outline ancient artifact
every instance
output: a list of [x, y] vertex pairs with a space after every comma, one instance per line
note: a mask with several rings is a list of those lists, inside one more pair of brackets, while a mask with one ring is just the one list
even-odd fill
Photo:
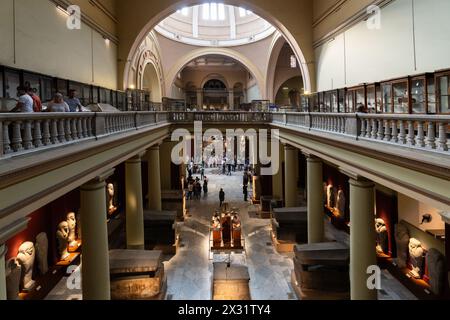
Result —
[[421, 245], [420, 241], [412, 237], [409, 241], [409, 252], [412, 269], [410, 272], [410, 275], [415, 278], [418, 279], [422, 278], [423, 267], [424, 261], [424, 251]]
[[69, 256], [68, 248], [69, 234], [69, 225], [67, 221], [62, 221], [58, 226], [57, 233], [56, 231], [56, 236], [58, 243], [58, 252], [60, 260], [66, 260]]
[[427, 253], [426, 259], [428, 266], [428, 274], [430, 279], [429, 283], [430, 283], [431, 290], [435, 295], [440, 295], [444, 293], [445, 285], [446, 259], [444, 255], [436, 249], [432, 248]]
[[162, 262], [162, 251], [130, 250], [111, 250], [109, 255], [110, 259], [111, 295], [111, 300], [160, 300], [164, 299], [166, 291], [166, 279], [164, 271], [164, 266]]
[[117, 208], [114, 204], [114, 200], [115, 192], [114, 185], [111, 183], [110, 182], [107, 186], [108, 202], [108, 212], [110, 215], [114, 213], [117, 209]]
[[241, 240], [241, 221], [238, 215], [235, 213], [232, 218], [232, 231], [233, 241], [233, 245], [235, 248], [239, 248], [242, 247]]
[[340, 188], [337, 194], [336, 208], [339, 215], [339, 216], [343, 216], [345, 215], [346, 203], [346, 199], [344, 191]]
[[308, 239], [307, 222], [307, 207], [296, 207], [294, 208], [277, 208], [273, 210], [272, 229], [272, 239], [278, 252], [292, 252], [295, 244], [307, 243]]
[[75, 213], [73, 212], [71, 212], [67, 214], [67, 220], [69, 231], [68, 237], [68, 241], [70, 246], [77, 246], [78, 243], [76, 241], [76, 220]]
[[321, 299], [350, 299], [350, 293], [349, 265], [350, 257], [350, 249], [344, 244], [336, 242], [320, 243], [305, 245], [296, 245], [294, 249], [295, 254], [294, 263], [294, 271], [292, 275], [292, 284], [299, 298], [303, 300], [314, 299], [312, 300]]
[[409, 232], [406, 226], [405, 225], [400, 223], [395, 226], [395, 238], [397, 250], [397, 255], [396, 262], [399, 268], [405, 268], [407, 265], [408, 256], [409, 248], [408, 249], [410, 239]]
[[35, 281], [32, 279], [33, 275], [33, 270], [35, 259], [35, 248], [33, 242], [24, 242], [19, 248], [17, 258], [17, 260], [21, 266], [22, 270], [21, 281], [21, 286], [22, 290], [26, 292], [32, 290], [35, 285]]
[[334, 208], [335, 206], [335, 190], [333, 186], [331, 184], [327, 186], [327, 204], [328, 208]]
[[245, 300], [251, 300], [250, 288], [249, 287], [250, 275], [246, 266], [238, 265], [232, 265], [228, 266], [227, 263], [220, 262], [216, 262], [212, 264], [214, 269], [213, 274], [213, 300], [236, 300], [240, 301]]
[[176, 254], [178, 232], [176, 227], [177, 211], [156, 211], [144, 210], [144, 224], [145, 244], [146, 248], [150, 248], [160, 250], [162, 250], [164, 254]]
[[36, 252], [37, 266], [40, 273], [42, 275], [46, 274], [48, 270], [48, 239], [47, 235], [44, 231], [43, 233], [38, 234], [36, 238]]
[[5, 269], [6, 273], [6, 280], [7, 300], [18, 300], [20, 291], [20, 283], [22, 271], [22, 268], [16, 258], [10, 258], [6, 263]]
[[231, 216], [227, 213], [226, 213], [222, 215], [221, 223], [222, 229], [222, 237], [223, 243], [225, 246], [229, 246], [231, 243], [231, 236], [232, 238], [231, 231]]
[[81, 213], [79, 213], [76, 215], [77, 227], [77, 237], [80, 241], [82, 237], [82, 228]]
[[388, 234], [386, 224], [384, 220], [380, 218], [376, 218], [378, 219], [375, 219], [376, 239], [376, 250], [378, 254], [388, 254], [389, 252], [389, 247]]

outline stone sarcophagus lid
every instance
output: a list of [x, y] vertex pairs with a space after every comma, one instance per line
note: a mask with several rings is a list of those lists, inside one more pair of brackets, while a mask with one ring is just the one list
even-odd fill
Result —
[[302, 299], [350, 299], [350, 290], [349, 269], [350, 253], [349, 248], [345, 244], [334, 242], [329, 243], [321, 243], [306, 245], [297, 245], [294, 249], [295, 255], [294, 262], [293, 285], [297, 294]]
[[144, 220], [145, 240], [146, 248], [151, 248], [157, 250], [162, 250], [164, 254], [176, 254], [177, 240], [178, 236], [176, 227], [177, 211], [152, 211], [146, 210], [144, 213]]
[[292, 244], [301, 243], [305, 243], [308, 241], [307, 222], [307, 207], [297, 207], [295, 208], [277, 208], [273, 210], [272, 228], [273, 236], [279, 243], [287, 243]]
[[111, 250], [110, 255], [111, 300], [160, 300], [164, 299], [166, 290], [166, 281], [164, 271], [164, 266], [162, 262], [162, 251], [128, 250]]

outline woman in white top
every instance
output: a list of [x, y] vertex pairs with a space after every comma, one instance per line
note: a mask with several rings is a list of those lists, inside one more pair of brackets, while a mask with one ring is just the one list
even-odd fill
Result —
[[67, 103], [65, 101], [64, 103], [63, 95], [59, 93], [56, 93], [52, 102], [49, 103], [47, 108], [47, 112], [70, 112], [70, 109]]

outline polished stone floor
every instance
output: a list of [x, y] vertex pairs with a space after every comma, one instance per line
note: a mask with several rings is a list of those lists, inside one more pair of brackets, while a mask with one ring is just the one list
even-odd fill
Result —
[[[217, 170], [208, 170], [206, 173], [209, 179], [209, 194], [200, 200], [193, 200], [188, 202], [188, 206], [190, 217], [177, 225], [181, 235], [181, 246], [176, 256], [168, 257], [164, 263], [168, 282], [167, 299], [180, 300], [210, 300], [212, 296], [212, 277], [213, 261], [229, 261], [233, 264], [239, 264], [246, 265], [249, 269], [251, 298], [257, 300], [293, 300], [297, 299], [290, 282], [293, 267], [292, 254], [281, 255], [277, 253], [272, 245], [270, 235], [270, 221], [258, 218], [254, 212], [258, 209], [249, 202], [244, 202], [242, 192], [242, 172], [237, 172], [230, 176], [217, 175]], [[232, 207], [239, 208], [241, 217], [245, 242], [245, 253], [236, 253], [228, 254], [224, 253], [212, 254], [209, 250], [209, 226], [212, 215], [219, 206], [218, 194], [222, 187], [226, 194], [226, 201]], [[379, 293], [379, 300], [412, 300], [416, 298], [386, 271], [382, 273], [382, 289]], [[67, 290], [67, 278], [64, 278], [46, 298], [63, 300], [82, 299], [81, 290]], [[349, 244], [349, 238], [347, 234], [337, 231], [328, 223], [324, 220], [327, 240], [335, 240]]]

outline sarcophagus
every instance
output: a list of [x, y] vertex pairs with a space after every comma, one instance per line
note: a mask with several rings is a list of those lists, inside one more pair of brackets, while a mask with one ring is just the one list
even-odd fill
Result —
[[177, 217], [180, 221], [184, 219], [185, 204], [185, 199], [182, 191], [170, 190], [163, 190], [161, 193], [162, 209], [168, 211], [176, 211], [177, 213]]
[[279, 241], [294, 243], [305, 243], [308, 241], [307, 222], [307, 207], [297, 207], [295, 208], [279, 208], [273, 209], [272, 230], [275, 238]]
[[166, 282], [164, 272], [164, 266], [162, 262], [162, 251], [126, 250], [111, 250], [110, 255], [111, 300], [161, 300], [165, 298]]
[[176, 227], [177, 211], [148, 211], [144, 211], [144, 220], [145, 240], [146, 248], [150, 248], [159, 250], [163, 250], [163, 253], [168, 254], [175, 254], [177, 245], [177, 232]]

